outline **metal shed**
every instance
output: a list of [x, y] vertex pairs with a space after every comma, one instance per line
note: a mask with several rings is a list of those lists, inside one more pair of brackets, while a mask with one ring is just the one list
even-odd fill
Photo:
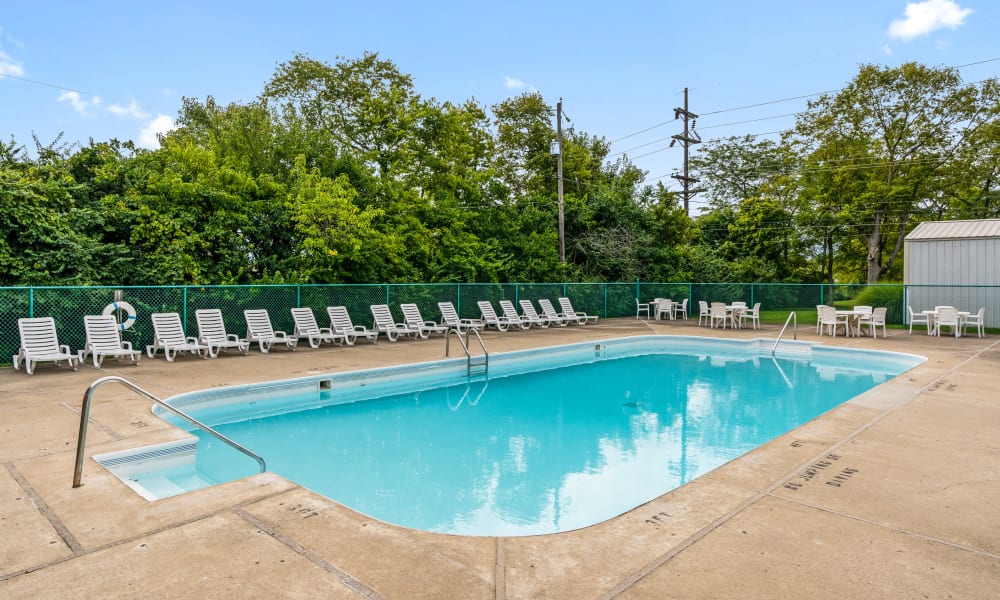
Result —
[[976, 220], [921, 222], [904, 240], [904, 282], [907, 302], [916, 312], [939, 305], [950, 305], [973, 313], [981, 307], [986, 308], [986, 327], [1000, 327], [1000, 219]]

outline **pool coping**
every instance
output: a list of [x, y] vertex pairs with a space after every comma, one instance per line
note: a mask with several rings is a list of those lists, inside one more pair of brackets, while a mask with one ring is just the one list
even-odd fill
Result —
[[[273, 353], [264, 357], [223, 357], [220, 364], [197, 360], [147, 361], [135, 369], [112, 363], [74, 373], [42, 369], [32, 378], [8, 370], [2, 374], [5, 394], [0, 409], [11, 434], [0, 442], [7, 471], [2, 484], [17, 501], [3, 501], [4, 512], [23, 535], [3, 537], [0, 591], [14, 597], [70, 593], [123, 595], [138, 577], [154, 583], [180, 570], [193, 580], [230, 581], [239, 574], [238, 589], [305, 597], [324, 591], [345, 597], [700, 597], [706, 595], [762, 597], [794, 592], [810, 597], [848, 597], [866, 589], [872, 596], [915, 590], [983, 597], [1000, 588], [1000, 530], [986, 512], [996, 506], [998, 453], [993, 379], [997, 362], [996, 339], [939, 339], [892, 330], [888, 340], [818, 338], [805, 329], [799, 337], [828, 344], [899, 350], [928, 356], [928, 362], [686, 485], [610, 521], [572, 532], [514, 538], [470, 538], [414, 531], [375, 522], [269, 473], [149, 505], [87, 461], [83, 488], [69, 488], [76, 398], [90, 380], [109, 372], [135, 378], [160, 396], [208, 384], [256, 380], [274, 370], [296, 373], [411, 361], [421, 351], [441, 355], [441, 342], [402, 342], [366, 347]], [[117, 390], [106, 392], [94, 408], [88, 457], [145, 442], [177, 439], [176, 432], [149, 419], [148, 403]], [[762, 335], [744, 331], [710, 332], [691, 323], [622, 320], [569, 330], [491, 334], [486, 341], [491, 348], [550, 343], [555, 339], [589, 340], [610, 334], [677, 333], [747, 338]], [[168, 550], [178, 540], [196, 540], [200, 548], [185, 556]], [[115, 566], [141, 560], [143, 566], [127, 572]], [[172, 581], [177, 596], [189, 585]], [[887, 481], [909, 490], [900, 496]], [[763, 334], [778, 335], [773, 325]]]

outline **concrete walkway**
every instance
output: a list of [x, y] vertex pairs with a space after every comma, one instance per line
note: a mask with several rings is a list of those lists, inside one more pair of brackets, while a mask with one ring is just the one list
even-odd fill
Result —
[[[104, 369], [40, 366], [34, 376], [0, 368], [0, 598], [570, 598], [574, 599], [757, 598], [1000, 598], [1000, 345], [997, 337], [959, 339], [890, 330], [888, 339], [819, 338], [806, 323], [797, 337], [833, 345], [902, 351], [929, 357], [924, 364], [676, 490], [604, 523], [562, 534], [513, 538], [461, 537], [410, 530], [375, 521], [270, 473], [156, 502], [146, 502], [90, 459], [91, 455], [184, 437], [150, 413], [149, 403], [117, 385], [102, 386], [92, 407], [83, 487], [71, 488], [81, 395], [97, 377], [118, 373], [160, 396], [206, 388], [442, 358], [443, 340], [361, 343], [355, 347], [225, 356], [211, 361], [182, 357], [175, 363], [146, 359], [137, 368], [106, 360]], [[615, 319], [594, 326], [487, 334], [491, 352], [651, 333], [775, 338], [780, 327], [766, 324], [760, 332], [700, 329], [695, 322]]]

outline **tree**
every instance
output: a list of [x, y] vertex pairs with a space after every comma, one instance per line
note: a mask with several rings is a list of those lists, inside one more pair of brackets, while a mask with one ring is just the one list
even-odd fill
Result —
[[[822, 157], [810, 166], [832, 171], [836, 176], [829, 183], [852, 189], [853, 193], [845, 208], [858, 224], [856, 234], [866, 249], [866, 281], [875, 284], [891, 267], [900, 254], [906, 232], [927, 206], [939, 185], [943, 166], [955, 152], [966, 132], [979, 126], [988, 115], [977, 106], [978, 95], [975, 86], [963, 85], [957, 70], [908, 63], [896, 68], [863, 65], [853, 81], [836, 94], [823, 96], [809, 103], [809, 110], [799, 115], [789, 141], [806, 155]], [[840, 149], [840, 153], [828, 152], [831, 146]]]

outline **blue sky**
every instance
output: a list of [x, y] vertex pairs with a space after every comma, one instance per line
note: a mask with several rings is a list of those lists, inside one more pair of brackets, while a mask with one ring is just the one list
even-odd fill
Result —
[[613, 142], [612, 153], [625, 152], [655, 180], [680, 188], [669, 176], [682, 164], [682, 150], [667, 146], [682, 125], [672, 119], [687, 86], [691, 111], [701, 115], [696, 126], [703, 139], [749, 134], [776, 134], [794, 123], [793, 113], [805, 109], [807, 98], [738, 108], [838, 89], [851, 80], [863, 62], [894, 66], [913, 60], [936, 66], [959, 66], [966, 82], [996, 77], [1000, 69], [1000, 2], [993, 0], [904, 0], [775, 1], [545, 2], [516, 0], [502, 3], [448, 2], [211, 2], [8, 2], [0, 11], [0, 139], [33, 147], [32, 132], [48, 145], [62, 132], [64, 143], [103, 141], [115, 137], [155, 148], [155, 132], [169, 128], [185, 96], [204, 100], [209, 94], [222, 103], [253, 101], [279, 64], [299, 52], [329, 63], [375, 51], [412, 76], [418, 94], [457, 103], [474, 98], [484, 108], [528, 90], [538, 90], [553, 107], [561, 96], [570, 126]]

